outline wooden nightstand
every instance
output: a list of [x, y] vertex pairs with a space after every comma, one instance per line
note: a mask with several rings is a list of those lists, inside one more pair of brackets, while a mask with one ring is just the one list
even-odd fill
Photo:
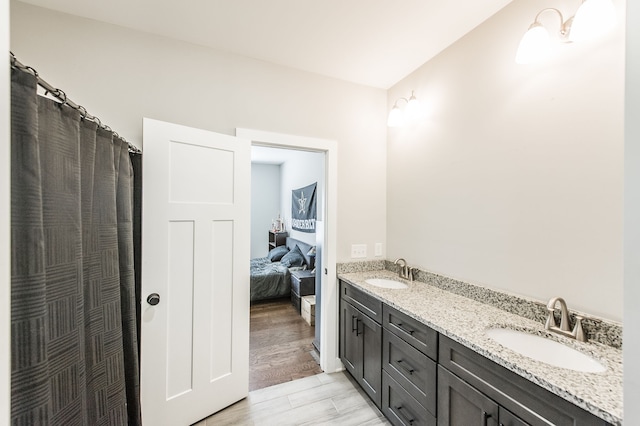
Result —
[[268, 244], [269, 242], [269, 251], [278, 246], [285, 245], [288, 234], [285, 230], [285, 232], [279, 232], [271, 231], [270, 229], [268, 239], [269, 239]]
[[291, 301], [299, 313], [301, 312], [301, 297], [315, 294], [315, 274], [308, 270], [291, 271]]

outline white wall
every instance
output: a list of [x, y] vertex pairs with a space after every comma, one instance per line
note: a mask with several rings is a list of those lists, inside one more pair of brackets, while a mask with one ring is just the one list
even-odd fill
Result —
[[325, 181], [324, 174], [324, 153], [305, 152], [300, 151], [296, 153], [296, 159], [288, 161], [282, 164], [281, 169], [282, 173], [281, 188], [281, 209], [285, 222], [286, 229], [291, 237], [312, 245], [316, 244], [316, 233], [306, 233], [291, 229], [292, 219], [292, 190], [307, 186], [317, 182], [317, 220], [323, 220], [324, 204], [324, 185]]
[[0, 343], [0, 385], [0, 425], [10, 425], [10, 315], [11, 311], [10, 294], [10, 178], [11, 171], [10, 160], [10, 75], [8, 63], [9, 39], [9, 0], [0, 0], [0, 45], [5, 53], [5, 66], [0, 67], [0, 215]]
[[351, 243], [385, 241], [386, 133], [386, 92], [226, 53], [51, 11], [14, 1], [11, 13], [11, 47], [22, 62], [37, 69], [46, 80], [64, 90], [69, 96], [133, 143], [142, 144], [142, 116], [230, 134], [238, 127], [335, 140], [339, 143], [338, 174], [338, 261], [349, 261]]
[[640, 307], [637, 303], [640, 299], [640, 241], [640, 91], [640, 3], [636, 1], [627, 1], [626, 69], [625, 140], [625, 227], [624, 258], [625, 265], [624, 288], [624, 333], [623, 337], [624, 373], [624, 422], [628, 425], [640, 424], [640, 361]]
[[280, 165], [267, 164], [257, 164], [253, 163], [251, 169], [251, 258], [265, 257], [268, 253], [268, 230], [271, 228], [272, 222], [277, 216], [281, 209], [281, 169]]
[[[597, 42], [562, 46], [562, 55], [542, 65], [519, 66], [513, 61], [520, 38], [544, 5], [535, 0], [520, 0], [509, 5], [391, 89], [388, 98], [389, 109], [396, 98], [409, 96], [412, 89], [425, 106], [424, 118], [417, 124], [388, 131], [388, 258], [405, 257], [409, 263], [448, 276], [545, 301], [554, 296], [563, 296], [571, 308], [618, 321], [622, 321], [623, 265], [623, 174], [624, 22], [620, 22], [615, 31]], [[576, 1], [563, 0], [553, 4], [569, 17], [578, 8]]]

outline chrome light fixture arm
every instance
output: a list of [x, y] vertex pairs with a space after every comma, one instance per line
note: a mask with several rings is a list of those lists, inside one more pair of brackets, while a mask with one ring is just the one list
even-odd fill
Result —
[[559, 9], [553, 8], [545, 8], [540, 11], [535, 17], [534, 22], [532, 26], [537, 24], [542, 25], [539, 20], [539, 17], [544, 13], [550, 11], [554, 12], [559, 17], [560, 21], [560, 27], [559, 31], [560, 39], [564, 41], [569, 41], [568, 38], [571, 27], [573, 20], [573, 16], [569, 18], [565, 21], [563, 16]]

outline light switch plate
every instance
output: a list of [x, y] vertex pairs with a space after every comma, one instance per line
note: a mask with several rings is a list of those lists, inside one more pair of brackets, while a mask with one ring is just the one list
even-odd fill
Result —
[[353, 244], [351, 250], [351, 258], [366, 258], [367, 256], [367, 245], [365, 244]]

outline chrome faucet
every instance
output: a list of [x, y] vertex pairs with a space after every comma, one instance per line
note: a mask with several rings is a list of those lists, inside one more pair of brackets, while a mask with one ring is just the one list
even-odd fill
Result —
[[[587, 337], [583, 329], [582, 324], [583, 317], [579, 315], [575, 315], [576, 319], [573, 330], [570, 330], [569, 310], [568, 309], [565, 301], [560, 297], [555, 297], [550, 299], [547, 305], [548, 315], [545, 325], [545, 329], [577, 340], [583, 342], [587, 342]], [[557, 324], [554, 313], [558, 302], [560, 305], [560, 310], [561, 316], [560, 325]]]
[[402, 258], [399, 258], [395, 260], [394, 265], [398, 265], [399, 266], [398, 273], [399, 277], [405, 279], [409, 279], [407, 280], [413, 281], [414, 277], [414, 272], [415, 268], [412, 268], [408, 267], [406, 260]]

